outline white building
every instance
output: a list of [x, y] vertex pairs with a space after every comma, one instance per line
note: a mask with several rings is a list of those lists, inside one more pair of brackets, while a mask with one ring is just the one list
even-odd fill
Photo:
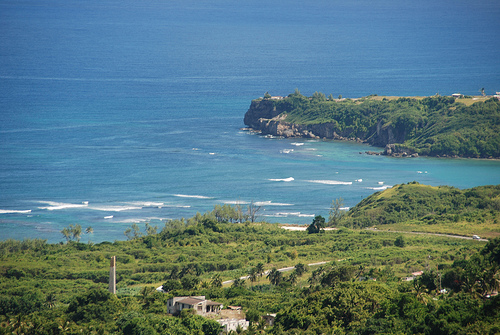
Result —
[[210, 300], [206, 300], [204, 296], [186, 296], [182, 297], [176, 297], [168, 299], [167, 304], [167, 312], [170, 314], [176, 315], [180, 313], [183, 309], [193, 309], [197, 315], [206, 316], [204, 315], [218, 313], [223, 307], [223, 303], [215, 302]]
[[245, 330], [248, 329], [249, 325], [249, 321], [247, 321], [244, 319], [220, 319], [216, 321], [223, 326], [223, 331], [224, 333], [228, 333], [232, 331], [236, 332], [236, 330], [237, 330], [239, 326], [241, 330]]

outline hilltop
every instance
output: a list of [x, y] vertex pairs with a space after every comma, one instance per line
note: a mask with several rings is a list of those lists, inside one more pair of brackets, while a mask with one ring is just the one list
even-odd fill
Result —
[[285, 97], [267, 97], [253, 100], [245, 116], [244, 121], [246, 125], [265, 134], [287, 137], [303, 137], [358, 141], [385, 148], [383, 154], [397, 156], [414, 156], [421, 155], [443, 157], [491, 158], [500, 158], [500, 101], [496, 98], [475, 98], [471, 97], [459, 98], [447, 96], [417, 97], [380, 97], [375, 95], [357, 99], [340, 99], [326, 98], [324, 94], [316, 92], [312, 97], [305, 97], [297, 91]]

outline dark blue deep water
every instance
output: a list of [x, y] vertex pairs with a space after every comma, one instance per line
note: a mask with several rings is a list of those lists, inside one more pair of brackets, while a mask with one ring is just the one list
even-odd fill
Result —
[[478, 94], [482, 87], [490, 95], [500, 90], [500, 4], [497, 0], [349, 1], [226, 1], [36, 0], [12, 1], [0, 0], [0, 239], [45, 238], [54, 243], [62, 240], [60, 229], [74, 223], [93, 227], [92, 242], [125, 239], [123, 231], [133, 223], [149, 222], [162, 228], [165, 220], [186, 217], [212, 209], [215, 204], [256, 202], [262, 206], [261, 218], [273, 222], [309, 224], [316, 213], [326, 216], [332, 199], [342, 197], [347, 208], [379, 189], [412, 180], [431, 185], [451, 185], [461, 188], [500, 183], [500, 161], [425, 158], [399, 159], [358, 154], [370, 148], [360, 144], [316, 141], [268, 139], [239, 130], [251, 101], [268, 91], [274, 95], [287, 95], [297, 88], [307, 96], [317, 91], [354, 98], [371, 94], [388, 95]]

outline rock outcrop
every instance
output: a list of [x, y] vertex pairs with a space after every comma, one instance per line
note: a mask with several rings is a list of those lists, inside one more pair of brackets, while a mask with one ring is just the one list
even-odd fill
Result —
[[[361, 137], [351, 137], [352, 130], [343, 131], [339, 130], [335, 122], [302, 125], [286, 122], [286, 115], [283, 111], [276, 108], [273, 100], [261, 99], [263, 100], [253, 100], [244, 118], [244, 123], [251, 128], [262, 133], [264, 135], [269, 135], [285, 137], [320, 138], [339, 140], [346, 140], [359, 142], [386, 148], [381, 154], [396, 156], [403, 156], [403, 152], [405, 152], [405, 156], [411, 156], [412, 152], [402, 151], [393, 144], [404, 142], [405, 137], [405, 133], [397, 130], [391, 125], [384, 125], [380, 120], [374, 129], [370, 129]], [[388, 148], [385, 146], [392, 145]]]

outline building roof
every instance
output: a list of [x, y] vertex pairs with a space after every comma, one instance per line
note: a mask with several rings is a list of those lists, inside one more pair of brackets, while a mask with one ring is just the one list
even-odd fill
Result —
[[206, 300], [206, 305], [222, 305], [222, 303], [209, 300]]
[[203, 300], [191, 297], [186, 297], [186, 298], [179, 300], [176, 302], [190, 305], [196, 305], [203, 302]]

